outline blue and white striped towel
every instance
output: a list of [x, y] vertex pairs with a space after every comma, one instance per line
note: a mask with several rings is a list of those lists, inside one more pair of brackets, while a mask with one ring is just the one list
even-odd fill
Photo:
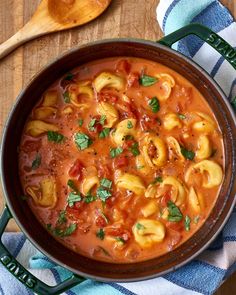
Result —
[[[114, 283], [106, 284], [87, 280], [78, 286], [65, 293], [69, 295], [119, 295], [123, 294], [130, 295], [136, 294], [141, 295], [186, 295], [213, 294], [216, 289], [236, 270], [236, 210], [234, 210], [230, 219], [222, 232], [211, 246], [195, 260], [182, 267], [178, 270], [162, 277], [146, 281], [133, 283], [124, 283], [118, 284]], [[194, 22], [202, 23], [217, 32], [232, 45], [236, 47], [236, 24], [227, 9], [222, 6], [218, 1], [212, 0], [161, 0], [157, 10], [157, 19], [165, 34], [167, 34], [189, 23]], [[215, 51], [201, 40], [191, 36], [179, 42], [175, 49], [192, 58], [199, 64], [203, 66], [220, 85], [230, 100], [236, 95], [236, 87], [235, 70]], [[25, 238], [23, 234], [6, 233], [3, 239], [6, 246], [20, 262], [34, 274], [46, 283], [52, 285], [59, 282], [69, 276], [69, 271], [65, 270], [51, 262], [34, 248]], [[0, 294], [11, 295], [22, 294], [20, 295], [33, 294], [28, 290], [22, 285], [4, 269], [0, 265]]]

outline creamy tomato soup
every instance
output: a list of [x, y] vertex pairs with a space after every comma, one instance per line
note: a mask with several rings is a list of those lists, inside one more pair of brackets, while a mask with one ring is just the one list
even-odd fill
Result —
[[177, 247], [192, 236], [203, 224], [215, 204], [224, 175], [224, 155], [221, 132], [213, 113], [204, 98], [194, 86], [179, 74], [163, 65], [144, 59], [128, 57], [118, 57], [94, 61], [72, 70], [46, 90], [28, 118], [22, 136], [19, 155], [19, 170], [23, 189], [29, 205], [40, 222], [55, 238], [69, 248], [86, 256], [99, 260], [122, 263], [135, 262], [157, 257]]

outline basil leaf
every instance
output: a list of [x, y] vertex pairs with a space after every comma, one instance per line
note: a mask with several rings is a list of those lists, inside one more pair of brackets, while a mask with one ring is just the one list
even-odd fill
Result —
[[73, 180], [69, 179], [67, 183], [67, 184], [74, 192], [78, 192], [78, 189], [75, 184]]
[[103, 178], [100, 182], [101, 186], [105, 187], [106, 188], [111, 189], [112, 185], [112, 181], [106, 178]]
[[97, 190], [97, 195], [99, 198], [100, 199], [104, 202], [112, 195], [111, 192], [106, 189], [102, 187], [99, 187]]
[[148, 103], [151, 108], [153, 113], [157, 113], [160, 109], [160, 104], [158, 99], [156, 98], [158, 97], [154, 97], [150, 99]]
[[121, 237], [117, 237], [115, 238], [117, 242], [124, 244], [125, 244], [125, 240]]
[[107, 115], [102, 115], [99, 122], [102, 126], [103, 125], [105, 124], [106, 116]]
[[172, 222], [178, 222], [182, 220], [183, 218], [182, 212], [180, 210], [172, 201], [169, 201], [167, 205], [168, 207], [169, 214], [168, 216], [168, 220]]
[[159, 177], [156, 177], [152, 183], [152, 184], [161, 183], [163, 182], [163, 180], [161, 176], [157, 176]]
[[194, 223], [197, 224], [199, 222], [200, 216], [195, 216], [193, 220]]
[[186, 116], [183, 114], [178, 113], [177, 116], [182, 120], [186, 119]]
[[110, 149], [110, 154], [111, 158], [114, 158], [123, 152], [123, 148], [121, 147], [116, 147], [118, 148], [114, 148]]
[[70, 81], [73, 80], [74, 76], [75, 75], [70, 72], [68, 72], [65, 77], [64, 80]]
[[141, 85], [146, 87], [154, 85], [158, 80], [157, 78], [150, 76], [146, 75], [142, 75], [139, 80], [139, 82]]
[[93, 201], [97, 200], [97, 197], [92, 195], [90, 192], [85, 196], [84, 201], [84, 202], [88, 204], [89, 203], [93, 202]]
[[63, 98], [65, 103], [70, 103], [71, 98], [70, 97], [70, 93], [67, 91], [63, 93]]
[[82, 119], [78, 119], [78, 124], [81, 128], [82, 127], [84, 120]]
[[181, 147], [181, 152], [184, 157], [189, 160], [193, 160], [195, 156], [195, 153], [193, 151], [189, 150], [188, 150], [182, 146]]
[[48, 141], [57, 143], [61, 143], [65, 138], [64, 135], [61, 134], [57, 132], [53, 131], [48, 131], [47, 134]]
[[66, 211], [65, 210], [61, 210], [58, 216], [58, 218], [57, 223], [62, 224], [67, 222], [66, 215]]
[[104, 138], [108, 136], [110, 132], [110, 128], [105, 128], [100, 132], [99, 137], [100, 138]]
[[99, 239], [104, 240], [105, 234], [104, 230], [102, 228], [98, 230], [96, 234], [96, 235]]
[[190, 231], [190, 226], [191, 220], [189, 216], [187, 214], [185, 217], [184, 226], [185, 224], [185, 229], [186, 231]]
[[127, 123], [127, 127], [128, 129], [132, 129], [133, 127], [133, 125], [131, 121], [128, 121]]
[[32, 163], [31, 169], [34, 170], [38, 169], [41, 164], [41, 155], [37, 153], [35, 158]]
[[68, 227], [65, 229], [56, 228], [53, 230], [53, 234], [59, 237], [65, 237], [70, 235], [77, 229], [77, 225], [74, 223], [72, 224], [70, 224], [69, 227]]
[[138, 143], [136, 142], [134, 143], [133, 144], [130, 148], [131, 153], [135, 156], [138, 156], [140, 153], [138, 146]]
[[140, 223], [138, 223], [137, 222], [136, 227], [138, 230], [145, 229], [145, 226]]
[[94, 117], [89, 123], [88, 127], [90, 131], [94, 131], [95, 129], [95, 127], [94, 127], [97, 121]]
[[73, 207], [73, 205], [77, 202], [81, 201], [82, 199], [79, 193], [75, 192], [71, 192], [68, 197], [67, 202], [69, 207]]
[[93, 143], [89, 136], [85, 134], [81, 133], [77, 133], [74, 135], [74, 139], [75, 143], [80, 150], [83, 150], [87, 148]]
[[236, 112], [236, 95], [231, 102], [231, 104]]

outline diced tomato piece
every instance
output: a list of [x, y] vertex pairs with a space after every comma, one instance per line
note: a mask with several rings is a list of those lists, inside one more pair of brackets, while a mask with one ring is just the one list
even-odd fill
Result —
[[129, 161], [128, 158], [129, 157], [122, 156], [118, 156], [120, 157], [116, 157], [113, 162], [113, 165], [114, 169], [118, 169], [123, 167], [128, 166]]
[[73, 207], [69, 207], [69, 206], [66, 207], [66, 211], [68, 214], [69, 218], [74, 219], [72, 220], [76, 220], [79, 219], [80, 215], [80, 214], [83, 210], [85, 204], [82, 202], [76, 202]]
[[140, 124], [143, 131], [154, 130], [158, 130], [158, 129], [160, 125], [160, 124], [157, 119], [149, 116], [145, 114], [145, 116], [144, 114], [140, 120]]
[[140, 86], [139, 82], [140, 76], [138, 73], [130, 73], [127, 80], [129, 88], [130, 87], [138, 87]]
[[124, 149], [128, 149], [136, 142], [133, 140], [125, 140], [122, 146], [123, 148]]
[[41, 145], [41, 140], [37, 140], [33, 141], [28, 140], [26, 141], [25, 141], [22, 147], [22, 150], [27, 153], [34, 152], [34, 151], [38, 151], [40, 149]]
[[100, 215], [98, 217], [97, 215], [95, 222], [98, 227], [104, 227], [108, 224], [107, 223], [104, 217]]
[[148, 152], [149, 156], [151, 157], [155, 157], [156, 153], [156, 149], [157, 150], [155, 146], [153, 146], [155, 145], [151, 143], [150, 145], [149, 143]]
[[98, 95], [98, 101], [101, 101], [113, 103], [117, 102], [119, 98], [118, 96], [112, 93], [108, 92], [100, 92]]
[[170, 250], [172, 250], [174, 246], [178, 244], [181, 241], [182, 237], [181, 233], [178, 231], [170, 229], [168, 229], [168, 234], [170, 237], [170, 241], [169, 246]]
[[171, 196], [170, 192], [166, 192], [162, 198], [161, 199], [161, 205], [163, 208], [167, 207], [168, 202], [171, 200]]
[[183, 222], [179, 221], [180, 222], [168, 222], [166, 223], [166, 227], [175, 231], [181, 231], [183, 228]]
[[123, 59], [124, 60], [121, 60], [117, 63], [116, 68], [117, 71], [122, 72], [128, 74], [129, 74], [131, 69], [131, 65], [127, 60]]
[[109, 166], [101, 163], [99, 163], [98, 168], [98, 177], [101, 178], [107, 178], [109, 179], [112, 174], [110, 168], [108, 167]]
[[83, 166], [79, 159], [78, 158], [74, 163], [70, 169], [68, 173], [70, 177], [76, 177], [79, 181], [80, 177], [81, 179]]
[[128, 241], [131, 237], [131, 235], [129, 231], [125, 229], [119, 228], [106, 228], [105, 231], [106, 234], [112, 236], [117, 237], [121, 237], [124, 241]]

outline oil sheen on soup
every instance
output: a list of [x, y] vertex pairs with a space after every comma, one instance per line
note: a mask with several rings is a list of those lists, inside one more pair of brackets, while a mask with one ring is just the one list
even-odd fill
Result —
[[29, 205], [38, 219], [48, 232], [67, 247], [86, 256], [99, 260], [121, 263], [136, 262], [160, 256], [177, 247], [192, 236], [203, 224], [215, 204], [224, 175], [224, 155], [221, 131], [212, 111], [198, 90], [182, 76], [169, 68], [153, 61], [129, 57], [118, 57], [95, 61], [72, 70], [46, 90], [28, 118], [22, 136], [19, 154], [19, 168], [23, 190]]

